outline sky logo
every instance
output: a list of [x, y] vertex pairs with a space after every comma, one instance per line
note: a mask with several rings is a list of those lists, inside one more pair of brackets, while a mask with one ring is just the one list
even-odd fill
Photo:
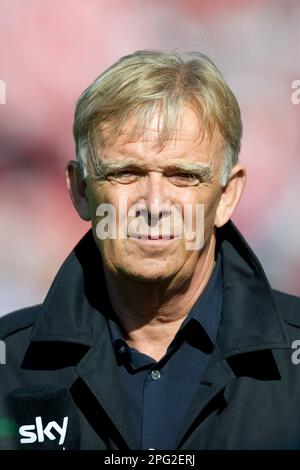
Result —
[[[55, 421], [51, 421], [43, 428], [42, 418], [40, 416], [35, 418], [35, 424], [23, 425], [19, 428], [19, 434], [23, 437], [19, 440], [21, 444], [29, 444], [33, 443], [37, 441], [41, 443], [45, 441], [45, 437], [46, 438], [52, 441], [57, 439], [59, 435], [59, 440], [58, 444], [61, 445], [63, 444], [65, 440], [68, 423], [68, 417], [64, 417], [62, 427]], [[52, 430], [56, 430], [56, 434], [53, 434]]]

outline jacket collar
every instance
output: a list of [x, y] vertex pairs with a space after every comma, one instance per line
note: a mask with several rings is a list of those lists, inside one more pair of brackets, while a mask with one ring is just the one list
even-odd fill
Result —
[[79, 242], [67, 258], [58, 272], [42, 306], [41, 314], [33, 328], [30, 341], [59, 341], [84, 344], [90, 346], [97, 344], [106, 322], [104, 317], [109, 314], [110, 306], [107, 294], [106, 283], [102, 266], [101, 256], [93, 238], [91, 229]]
[[[278, 308], [273, 297], [271, 289], [261, 265], [253, 252], [232, 222], [228, 222], [225, 226], [217, 230], [217, 246], [222, 254], [223, 286], [223, 311], [217, 341], [224, 357], [262, 349], [283, 348], [289, 347], [288, 337]], [[76, 343], [88, 346], [96, 345], [107, 328], [106, 316], [110, 314], [110, 303], [108, 298], [101, 257], [90, 230], [80, 241], [61, 267], [42, 306], [42, 313], [33, 328], [30, 340], [34, 342], [49, 341]]]
[[230, 221], [217, 232], [218, 246], [222, 253], [223, 285], [223, 307], [221, 323], [218, 335], [218, 343], [224, 357], [259, 350], [281, 348], [290, 348], [289, 340], [279, 308], [275, 301], [272, 290], [261, 265], [256, 256], [234, 224]]

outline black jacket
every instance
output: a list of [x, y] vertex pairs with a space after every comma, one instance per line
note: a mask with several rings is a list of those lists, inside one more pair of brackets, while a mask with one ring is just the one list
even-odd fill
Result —
[[[218, 246], [222, 253], [223, 273], [223, 309], [217, 344], [202, 383], [201, 394], [195, 398], [189, 409], [177, 445], [178, 449], [300, 449], [300, 366], [293, 342], [300, 339], [300, 299], [271, 289], [262, 268], [254, 254], [233, 224], [230, 222], [218, 231]], [[107, 296], [100, 257], [90, 230], [78, 244], [60, 269], [43, 304], [18, 311], [0, 319], [0, 336], [7, 346], [7, 365], [0, 365], [0, 413], [5, 416], [4, 398], [8, 392], [27, 385], [60, 384], [70, 389], [80, 416], [81, 426], [81, 449], [133, 449], [128, 417], [130, 413], [121, 391], [116, 360], [106, 322]]]

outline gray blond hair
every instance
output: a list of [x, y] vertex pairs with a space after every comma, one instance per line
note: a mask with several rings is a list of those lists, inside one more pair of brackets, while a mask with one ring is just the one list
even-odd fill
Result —
[[130, 139], [143, 135], [143, 130], [151, 120], [154, 112], [159, 111], [163, 117], [157, 144], [162, 145], [173, 136], [184, 108], [188, 103], [198, 115], [204, 132], [211, 136], [216, 125], [224, 138], [224, 159], [221, 169], [220, 182], [221, 186], [226, 186], [232, 167], [238, 162], [242, 133], [242, 124], [239, 106], [237, 100], [212, 60], [203, 54], [196, 52], [182, 54], [171, 52], [144, 50], [123, 57], [100, 75], [83, 93], [77, 102], [73, 129], [77, 158], [85, 177], [88, 172], [87, 168], [89, 159], [95, 166], [99, 165], [99, 158], [96, 154], [96, 140], [104, 145], [105, 139], [117, 139], [126, 123], [132, 122]]

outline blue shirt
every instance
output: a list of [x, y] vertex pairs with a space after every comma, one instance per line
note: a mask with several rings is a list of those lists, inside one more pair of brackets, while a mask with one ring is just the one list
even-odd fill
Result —
[[131, 427], [134, 434], [135, 449], [175, 449], [182, 423], [188, 408], [195, 394], [200, 391], [200, 382], [206, 370], [210, 356], [214, 348], [222, 310], [222, 272], [220, 255], [218, 255], [215, 267], [206, 287], [194, 305], [170, 344], [164, 357], [157, 361], [133, 348], [129, 347], [124, 339], [116, 318], [109, 318], [108, 323], [118, 365], [122, 387], [131, 418]]

